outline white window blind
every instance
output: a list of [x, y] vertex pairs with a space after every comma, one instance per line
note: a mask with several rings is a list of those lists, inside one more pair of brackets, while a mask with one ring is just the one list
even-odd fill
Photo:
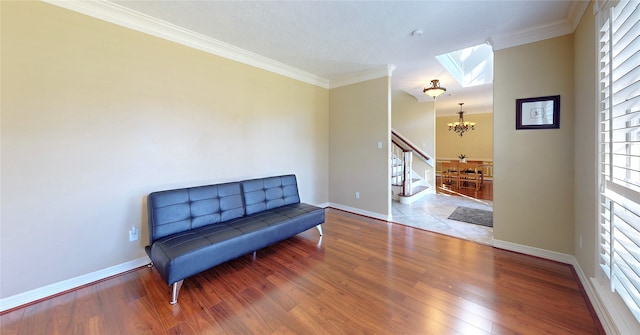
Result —
[[600, 194], [599, 198], [600, 218], [600, 266], [608, 277], [612, 291], [618, 293], [640, 323], [640, 10], [639, 1], [622, 0], [603, 10], [598, 13], [600, 70], [599, 83], [600, 100], [599, 107], [599, 172]]

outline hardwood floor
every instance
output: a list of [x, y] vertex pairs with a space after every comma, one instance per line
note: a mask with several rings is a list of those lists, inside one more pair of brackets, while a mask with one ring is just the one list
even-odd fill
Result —
[[0, 317], [1, 335], [25, 334], [445, 334], [604, 334], [598, 321], [593, 319], [589, 305], [570, 266], [405, 226], [366, 218], [328, 208], [323, 238], [319, 239], [317, 230], [312, 229], [285, 241], [258, 251], [256, 260], [247, 255], [185, 280], [176, 306], [169, 304], [169, 290], [154, 269], [145, 267], [5, 314]]
[[443, 184], [440, 177], [438, 175], [436, 178], [436, 193], [443, 193], [455, 195], [460, 195], [474, 198], [478, 199], [483, 200], [493, 201], [493, 180], [484, 180], [481, 187], [476, 191], [472, 188], [459, 187]]

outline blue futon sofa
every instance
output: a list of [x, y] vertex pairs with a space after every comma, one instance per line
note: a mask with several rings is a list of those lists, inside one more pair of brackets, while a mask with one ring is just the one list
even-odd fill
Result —
[[145, 249], [156, 269], [168, 285], [173, 285], [172, 291], [171, 304], [176, 304], [181, 285], [184, 279], [220, 264], [270, 245], [316, 226], [322, 236], [321, 225], [325, 218], [324, 209], [300, 202], [295, 175], [284, 175], [243, 181], [155, 192], [148, 195], [148, 219], [150, 243]]

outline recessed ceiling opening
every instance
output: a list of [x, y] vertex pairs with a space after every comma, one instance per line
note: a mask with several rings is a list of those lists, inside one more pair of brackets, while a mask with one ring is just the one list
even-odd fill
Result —
[[487, 44], [483, 44], [437, 56], [437, 59], [458, 82], [463, 87], [470, 87], [492, 83], [493, 81], [493, 54], [492, 47]]

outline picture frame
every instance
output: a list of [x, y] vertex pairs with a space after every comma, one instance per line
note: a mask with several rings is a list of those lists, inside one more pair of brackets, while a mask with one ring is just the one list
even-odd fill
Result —
[[554, 96], [549, 96], [530, 98], [516, 99], [516, 130], [527, 129], [556, 129], [560, 127], [559, 121], [560, 119], [560, 95], [556, 95]]

